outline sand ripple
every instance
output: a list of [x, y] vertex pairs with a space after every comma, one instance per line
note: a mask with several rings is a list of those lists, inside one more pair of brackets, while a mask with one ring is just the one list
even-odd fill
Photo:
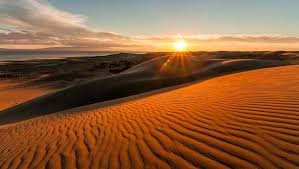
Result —
[[98, 108], [83, 112], [53, 114], [6, 126], [0, 127], [0, 168], [107, 168], [220, 168], [299, 168], [299, 66], [286, 66], [252, 71], [220, 77], [179, 89], [103, 108]]

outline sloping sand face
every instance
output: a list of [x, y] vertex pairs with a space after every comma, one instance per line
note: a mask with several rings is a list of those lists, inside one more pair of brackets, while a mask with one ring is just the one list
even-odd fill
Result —
[[27, 101], [46, 94], [50, 93], [55, 91], [55, 89], [49, 89], [34, 87], [18, 87], [16, 83], [0, 81], [0, 111], [16, 105]]
[[221, 77], [179, 89], [103, 108], [99, 108], [75, 113], [57, 113], [10, 125], [0, 127], [0, 168], [137, 168], [198, 168], [202, 167], [209, 168], [299, 168], [299, 159], [299, 66], [286, 66], [245, 72]]
[[138, 94], [158, 89], [190, 82], [197, 80], [201, 80], [235, 72], [258, 69], [268, 67], [287, 65], [289, 63], [285, 61], [262, 60], [252, 59], [239, 59], [231, 60], [221, 59], [201, 60], [193, 56], [184, 55], [165, 56], [150, 60], [140, 64], [124, 72], [117, 75], [97, 79], [89, 81], [37, 98], [9, 108], [2, 111], [0, 111], [0, 125], [21, 121], [44, 115], [67, 110], [74, 108], [88, 105]]

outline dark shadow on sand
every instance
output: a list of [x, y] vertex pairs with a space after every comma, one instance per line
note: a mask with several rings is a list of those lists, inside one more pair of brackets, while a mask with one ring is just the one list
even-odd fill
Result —
[[[188, 57], [186, 61], [181, 61], [183, 58], [175, 58], [172, 56], [164, 56], [140, 64], [120, 74], [102, 78], [77, 85], [54, 93], [43, 96], [21, 104], [7, 109], [0, 112], [0, 123], [5, 124], [24, 120], [44, 115], [69, 109], [87, 105], [115, 99], [147, 92], [153, 90], [172, 86], [190, 82], [197, 80], [210, 78], [232, 73], [268, 67], [288, 65], [290, 63], [283, 61], [247, 59], [237, 59], [233, 60], [221, 59], [205, 59], [207, 60], [197, 59], [193, 60], [193, 57]], [[186, 68], [185, 70], [177, 69], [177, 67], [182, 66], [183, 63]], [[166, 65], [166, 69], [162, 68]]]

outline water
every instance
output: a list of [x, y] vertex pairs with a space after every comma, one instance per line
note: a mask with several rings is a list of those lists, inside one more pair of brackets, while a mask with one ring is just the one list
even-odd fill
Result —
[[0, 53], [0, 61], [18, 61], [34, 59], [53, 59], [62, 58], [75, 57], [94, 56], [104, 56], [112, 54], [115, 54], [113, 53], [106, 53], [102, 52], [98, 53], [85, 53], [82, 52], [78, 53], [12, 53], [14, 54], [9, 53], [5, 54], [6, 53]]

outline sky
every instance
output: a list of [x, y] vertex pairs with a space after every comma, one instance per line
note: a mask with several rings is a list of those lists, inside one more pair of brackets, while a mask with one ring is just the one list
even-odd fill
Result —
[[299, 0], [177, 0], [84, 0], [0, 0], [0, 48], [27, 49], [53, 48], [63, 50], [120, 51], [173, 51], [173, 43], [179, 38], [183, 37], [188, 43], [188, 49], [193, 51], [242, 50], [299, 50]]

